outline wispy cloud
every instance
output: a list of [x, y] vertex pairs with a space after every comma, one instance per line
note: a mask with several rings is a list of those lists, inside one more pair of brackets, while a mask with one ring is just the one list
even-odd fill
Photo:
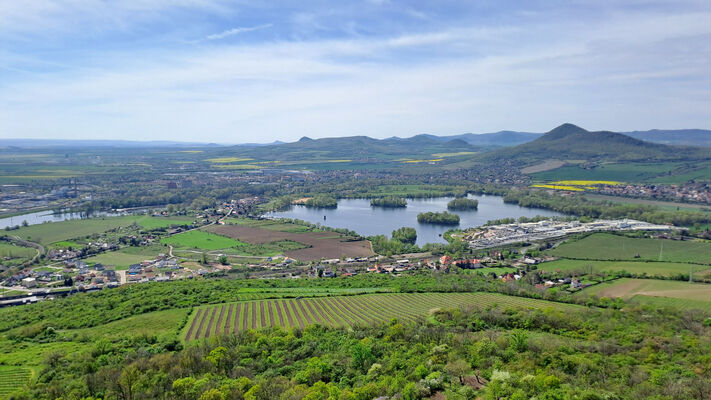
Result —
[[[204, 140], [246, 142], [256, 135], [266, 140], [362, 134], [382, 137], [423, 132], [450, 133], [511, 129], [544, 131], [563, 121], [573, 121], [591, 129], [633, 129], [691, 127], [711, 128], [711, 81], [706, 60], [711, 59], [711, 7], [676, 8], [639, 12], [630, 8], [578, 15], [581, 19], [550, 16], [546, 9], [490, 24], [470, 16], [443, 16], [426, 9], [432, 17], [415, 25], [383, 26], [360, 19], [358, 35], [329, 30], [332, 25], [344, 26], [356, 19], [346, 9], [319, 20], [319, 29], [294, 31], [293, 14], [307, 11], [297, 9], [251, 18], [238, 12], [240, 22], [223, 20], [182, 32], [182, 37], [203, 38], [194, 45], [156, 35], [166, 41], [139, 46], [133, 42], [106, 50], [100, 46], [76, 50], [72, 44], [53, 43], [61, 49], [80, 52], [68, 57], [46, 57], [47, 52], [13, 48], [0, 39], [0, 68], [24, 72], [0, 74], [0, 137], [146, 138], [194, 140], [199, 133]], [[245, 32], [272, 27], [274, 35], [246, 35], [243, 40], [219, 40]]]
[[211, 34], [206, 37], [207, 40], [217, 40], [240, 34], [242, 33], [256, 31], [264, 29], [270, 28], [274, 25], [270, 23], [268, 24], [264, 24], [256, 26], [248, 27], [239, 27], [230, 29], [217, 34]]

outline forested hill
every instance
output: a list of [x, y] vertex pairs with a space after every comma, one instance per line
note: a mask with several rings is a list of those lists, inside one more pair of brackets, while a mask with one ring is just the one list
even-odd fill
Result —
[[570, 159], [590, 161], [647, 161], [711, 159], [711, 149], [704, 148], [673, 146], [647, 142], [618, 133], [606, 131], [591, 132], [572, 124], [566, 123], [548, 132], [539, 138], [531, 142], [509, 148], [499, 149], [484, 156], [487, 160], [508, 159], [524, 164], [531, 162], [552, 159]]
[[[711, 130], [695, 129], [663, 130], [654, 129], [645, 131], [616, 132], [618, 133], [648, 142], [671, 145], [675, 145], [705, 147], [711, 147]], [[484, 133], [480, 134], [468, 133], [458, 135], [446, 136], [423, 135], [441, 141], [447, 141], [455, 139], [460, 139], [472, 145], [481, 146], [498, 146], [503, 147], [514, 146], [534, 141], [544, 135], [543, 133], [522, 132], [514, 131], [500, 131], [493, 133]]]
[[473, 146], [461, 140], [440, 141], [421, 135], [406, 139], [399, 139], [393, 138], [380, 140], [365, 136], [313, 139], [304, 137], [297, 142], [246, 148], [242, 146], [236, 146], [224, 150], [226, 155], [238, 155], [258, 159], [262, 158], [269, 159], [291, 160], [320, 159], [352, 159], [365, 160], [373, 158], [398, 158], [418, 156], [430, 156], [437, 153], [468, 152], [481, 151], [479, 147]]
[[538, 138], [543, 135], [540, 133], [509, 131], [500, 131], [493, 133], [484, 133], [480, 134], [468, 133], [458, 135], [448, 136], [422, 135], [439, 141], [448, 141], [458, 139], [475, 146], [513, 146], [529, 142]]

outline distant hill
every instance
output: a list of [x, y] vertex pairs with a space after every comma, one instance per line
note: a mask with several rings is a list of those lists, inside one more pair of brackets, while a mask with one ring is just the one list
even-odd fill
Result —
[[217, 147], [221, 146], [220, 144], [210, 143], [186, 142], [170, 141], [141, 141], [119, 140], [91, 140], [37, 139], [0, 139], [0, 147], [5, 148], [9, 147], [22, 148], [147, 148], [170, 147]]
[[304, 137], [297, 142], [267, 145], [256, 147], [235, 146], [223, 151], [225, 155], [239, 155], [259, 159], [298, 160], [332, 160], [336, 159], [355, 160], [410, 158], [424, 156], [430, 157], [436, 153], [443, 153], [472, 152], [482, 150], [478, 147], [473, 146], [460, 139], [446, 140], [435, 139], [426, 135], [419, 135], [405, 139], [398, 138], [376, 139], [365, 136], [358, 136], [315, 139]]
[[[662, 144], [704, 147], [711, 147], [711, 130], [693, 129], [671, 130], [660, 130], [659, 129], [644, 131], [617, 132], [637, 139]], [[478, 134], [470, 133], [447, 136], [423, 135], [436, 140], [447, 141], [455, 139], [461, 139], [472, 145], [481, 146], [493, 146], [508, 147], [530, 142], [542, 136], [543, 133], [524, 132], [512, 131], [498, 131], [500, 132]]]
[[655, 130], [642, 131], [620, 132], [623, 134], [642, 140], [663, 144], [692, 146], [707, 147], [711, 147], [711, 130], [693, 129], [669, 130]]
[[501, 131], [493, 133], [486, 133], [480, 134], [468, 133], [457, 135], [446, 136], [422, 135], [436, 140], [447, 141], [458, 139], [463, 141], [471, 145], [480, 146], [496, 146], [498, 147], [513, 146], [521, 144], [535, 140], [543, 134], [539, 133], [523, 132], [511, 131]]
[[569, 159], [592, 161], [650, 161], [673, 160], [711, 159], [711, 150], [692, 147], [678, 147], [648, 142], [618, 133], [606, 131], [591, 132], [570, 123], [566, 123], [544, 134], [536, 140], [513, 147], [496, 150], [485, 155], [484, 159], [508, 159], [523, 164], [552, 159]]

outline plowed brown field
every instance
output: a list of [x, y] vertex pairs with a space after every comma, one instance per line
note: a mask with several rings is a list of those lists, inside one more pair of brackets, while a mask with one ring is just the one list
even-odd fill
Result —
[[208, 227], [208, 231], [252, 244], [260, 244], [284, 240], [289, 240], [305, 244], [312, 247], [297, 250], [285, 251], [284, 255], [303, 261], [311, 261], [323, 258], [329, 259], [345, 257], [368, 257], [374, 255], [370, 242], [365, 240], [357, 241], [348, 241], [348, 238], [333, 232], [313, 232], [303, 233], [283, 232], [238, 225], [221, 225]]

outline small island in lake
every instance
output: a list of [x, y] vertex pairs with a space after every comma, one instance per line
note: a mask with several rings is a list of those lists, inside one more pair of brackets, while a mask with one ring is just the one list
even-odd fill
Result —
[[460, 217], [458, 215], [449, 213], [445, 211], [446, 212], [431, 212], [419, 213], [416, 220], [420, 223], [427, 223], [447, 225], [458, 225], [460, 221]]
[[385, 196], [387, 197], [377, 198], [371, 199], [370, 204], [371, 206], [375, 206], [393, 208], [399, 208], [407, 206], [407, 202], [405, 198], [398, 197], [392, 196]]
[[319, 195], [308, 199], [304, 203], [305, 206], [313, 208], [337, 208], [337, 200], [335, 197], [326, 195]]
[[447, 204], [447, 210], [474, 210], [478, 209], [478, 200], [471, 199], [465, 198], [456, 198], [452, 200]]

